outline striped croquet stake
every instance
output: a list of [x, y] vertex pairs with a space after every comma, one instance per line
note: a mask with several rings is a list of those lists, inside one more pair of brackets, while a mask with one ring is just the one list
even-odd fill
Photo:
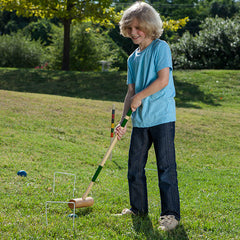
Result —
[[[112, 107], [112, 111], [111, 126], [111, 132], [110, 137], [111, 143], [112, 143], [114, 136], [114, 128], [115, 114], [115, 107], [114, 103]], [[112, 160], [112, 151], [109, 158], [109, 160]]]
[[[82, 199], [86, 199], [93, 185], [102, 169], [110, 154], [113, 148], [117, 142], [117, 136], [116, 134], [106, 153], [102, 161], [98, 167], [87, 189], [82, 198]], [[127, 113], [121, 125], [122, 128], [125, 127], [125, 126], [129, 119], [132, 113], [131, 107]]]

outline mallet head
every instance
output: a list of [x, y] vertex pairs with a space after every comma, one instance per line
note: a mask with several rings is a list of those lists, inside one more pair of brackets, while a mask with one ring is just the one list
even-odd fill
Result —
[[[70, 200], [69, 202], [71, 202], [75, 203], [75, 208], [79, 208], [88, 207], [92, 206], [94, 203], [94, 201], [92, 197], [88, 197], [84, 199], [82, 198], [78, 198]], [[68, 206], [72, 209], [74, 208], [74, 204], [68, 203]]]

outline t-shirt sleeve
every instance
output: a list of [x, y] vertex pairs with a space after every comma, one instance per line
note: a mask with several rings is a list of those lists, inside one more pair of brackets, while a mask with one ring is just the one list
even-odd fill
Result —
[[172, 71], [172, 58], [171, 51], [169, 45], [165, 42], [161, 42], [158, 46], [156, 53], [155, 65], [156, 67], [157, 72], [164, 68], [169, 67]]

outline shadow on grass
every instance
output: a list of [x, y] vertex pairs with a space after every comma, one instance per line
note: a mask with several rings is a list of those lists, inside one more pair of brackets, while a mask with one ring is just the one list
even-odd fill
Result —
[[175, 75], [174, 79], [176, 91], [176, 106], [178, 107], [191, 108], [201, 108], [195, 104], [200, 102], [208, 105], [215, 106], [219, 106], [221, 105], [215, 103], [217, 99], [213, 94], [207, 94], [200, 90], [199, 86], [192, 83], [184, 82], [180, 80]]
[[112, 161], [116, 166], [119, 170], [125, 169], [127, 167], [123, 166], [119, 165], [120, 164], [116, 161], [112, 160]]
[[[126, 72], [91, 72], [53, 71], [29, 69], [2, 69], [0, 71], [0, 89], [12, 91], [36, 93], [56, 95], [82, 98], [98, 100], [123, 102], [124, 100], [127, 89], [126, 80], [127, 76]], [[211, 94], [207, 94], [200, 90], [199, 86], [192, 83], [182, 81], [174, 76], [177, 95], [176, 96], [176, 103], [177, 107], [192, 108], [200, 108], [199, 102], [209, 105], [217, 106], [215, 103], [216, 97]]]
[[93, 208], [88, 208], [90, 207], [86, 208], [83, 208], [76, 212], [76, 215], [79, 216], [85, 216], [90, 214], [90, 212], [91, 214], [93, 210], [91, 209]]
[[56, 95], [82, 98], [98, 100], [119, 101], [123, 101], [127, 90], [126, 79], [126, 73], [112, 72], [90, 72], [58, 71], [39, 70], [31, 69], [0, 69], [0, 89], [14, 91], [36, 93]]
[[[154, 229], [151, 221], [149, 217], [147, 216], [143, 217], [137, 216], [132, 216], [134, 230], [138, 233], [140, 233], [144, 235], [148, 240], [162, 240], [166, 239], [163, 235], [163, 231], [162, 233], [161, 230]], [[169, 240], [187, 240], [189, 239], [186, 232], [185, 233], [184, 227], [180, 224], [176, 229], [167, 233], [168, 235], [167, 239]]]

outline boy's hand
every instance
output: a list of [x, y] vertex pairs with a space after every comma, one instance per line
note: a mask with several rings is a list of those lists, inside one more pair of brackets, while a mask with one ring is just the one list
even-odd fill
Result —
[[136, 95], [131, 98], [131, 106], [132, 112], [135, 112], [138, 107], [141, 106], [142, 102], [142, 100], [138, 95], [137, 93]]
[[125, 134], [127, 129], [126, 126], [124, 128], [120, 126], [122, 125], [118, 124], [115, 129], [115, 134], [117, 134], [117, 139], [120, 140], [124, 134]]

